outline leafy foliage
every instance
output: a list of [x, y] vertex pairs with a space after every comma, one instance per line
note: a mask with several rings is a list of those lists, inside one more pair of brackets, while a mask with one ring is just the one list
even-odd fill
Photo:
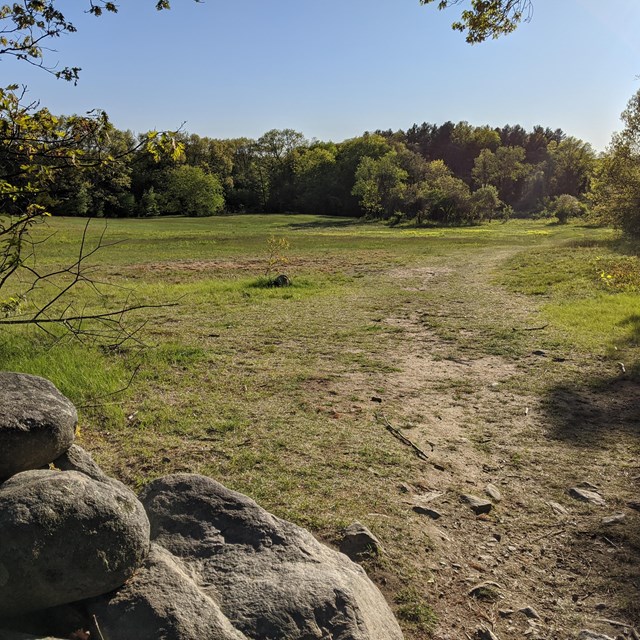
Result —
[[[46, 48], [44, 44], [47, 40], [57, 38], [67, 34], [74, 33], [78, 30], [59, 8], [60, 3], [55, 0], [21, 0], [23, 1], [0, 5], [0, 56], [10, 56], [43, 69], [64, 80], [77, 81], [80, 67], [67, 67], [57, 70], [45, 62], [44, 55]], [[87, 0], [85, 4], [87, 12], [98, 17], [105, 12], [117, 13], [117, 4], [109, 0]], [[170, 8], [169, 0], [156, 0], [156, 9], [160, 10]]]
[[277, 237], [273, 235], [268, 237], [266, 243], [267, 247], [266, 252], [266, 265], [264, 275], [269, 278], [273, 271], [280, 267], [284, 267], [289, 264], [289, 260], [286, 254], [290, 251], [290, 243], [288, 239], [284, 237]]
[[[92, 285], [86, 267], [86, 259], [103, 243], [101, 238], [92, 250], [86, 243], [86, 229], [81, 241], [77, 260], [71, 265], [48, 272], [36, 268], [35, 257], [36, 244], [30, 236], [34, 226], [43, 223], [58, 202], [51, 196], [55, 185], [66, 190], [66, 200], [77, 215], [85, 215], [91, 208], [100, 210], [100, 199], [127, 212], [134, 202], [129, 189], [128, 167], [121, 159], [143, 147], [154, 157], [166, 153], [178, 157], [182, 149], [169, 134], [151, 134], [133, 144], [113, 145], [113, 138], [124, 138], [109, 122], [106, 112], [94, 111], [83, 116], [57, 117], [34, 101], [28, 101], [26, 88], [13, 84], [0, 89], [0, 309], [3, 316], [2, 324], [35, 324], [43, 328], [47, 325], [64, 326], [80, 335], [110, 335], [121, 330], [121, 314], [107, 312], [92, 315], [99, 328], [87, 328], [88, 315], [63, 298], [72, 289], [83, 284]], [[41, 68], [64, 80], [77, 81], [80, 67], [66, 67], [57, 71], [44, 61], [45, 41], [77, 31], [53, 1], [25, 0], [19, 3], [0, 5], [0, 57], [9, 56]], [[116, 4], [105, 0], [89, 0], [87, 11], [99, 17], [104, 11], [117, 12]], [[103, 190], [98, 175], [118, 191], [114, 194]], [[168, 8], [168, 2], [160, 0], [157, 9]], [[42, 300], [42, 290], [49, 290], [49, 296]]]
[[397, 165], [397, 152], [392, 151], [377, 159], [366, 156], [362, 159], [355, 173], [355, 182], [352, 193], [359, 197], [362, 208], [369, 214], [375, 216], [379, 215], [384, 218], [389, 218], [394, 211], [400, 208], [406, 185], [407, 172]]
[[619, 255], [614, 257], [600, 257], [596, 258], [596, 267], [600, 281], [603, 287], [610, 291], [635, 292], [640, 291], [640, 259], [636, 256], [623, 256]]
[[209, 216], [220, 212], [224, 206], [224, 199], [222, 185], [217, 177], [207, 173], [199, 167], [187, 165], [182, 165], [170, 170], [167, 174], [167, 180], [162, 199], [164, 212], [175, 215], [198, 216]]
[[614, 135], [607, 152], [597, 165], [593, 178], [590, 196], [593, 203], [595, 213], [606, 222], [610, 222], [624, 231], [630, 238], [640, 238], [640, 90], [632, 97], [621, 117], [626, 128]]
[[[466, 32], [466, 41], [472, 44], [482, 42], [489, 38], [497, 38], [502, 35], [513, 32], [521, 21], [530, 19], [532, 14], [532, 0], [470, 0], [471, 7], [462, 11], [460, 20], [453, 23], [452, 28], [461, 32]], [[461, 3], [461, 0], [438, 0], [438, 9], [442, 10]], [[431, 4], [437, 0], [420, 0], [422, 5]]]
[[557, 219], [560, 224], [566, 224], [571, 217], [577, 217], [581, 215], [585, 212], [585, 207], [578, 199], [571, 195], [567, 194], [563, 194], [552, 200], [549, 206], [549, 210]]

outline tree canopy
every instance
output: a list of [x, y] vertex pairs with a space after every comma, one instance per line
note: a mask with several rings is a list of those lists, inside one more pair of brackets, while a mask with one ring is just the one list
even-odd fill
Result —
[[[118, 340], [133, 336], [121, 324], [123, 308], [117, 313], [106, 312], [92, 316], [98, 325], [87, 329], [88, 315], [64, 296], [75, 287], [93, 284], [85, 269], [86, 258], [94, 252], [86, 243], [86, 232], [80, 240], [78, 258], [74, 264], [53, 272], [44, 272], [37, 268], [34, 258], [35, 245], [29, 236], [33, 226], [44, 221], [58, 202], [52, 195], [54, 188], [67, 191], [67, 202], [78, 214], [95, 213], [106, 208], [126, 214], [134, 198], [130, 191], [130, 168], [123, 158], [144, 147], [153, 158], [165, 153], [177, 159], [182, 149], [169, 134], [152, 134], [140, 139], [115, 130], [104, 111], [96, 111], [83, 116], [55, 116], [37, 102], [26, 99], [26, 88], [16, 83], [0, 88], [0, 324], [34, 324], [40, 327], [63, 326], [79, 335], [106, 336]], [[58, 7], [60, 3], [53, 0], [23, 0], [0, 6], [0, 59], [11, 57], [40, 68], [64, 80], [77, 81], [80, 67], [59, 68], [45, 59], [48, 41], [77, 30]], [[84, 4], [88, 13], [99, 16], [105, 11], [116, 12], [118, 7], [108, 0], [89, 0]], [[33, 293], [48, 288], [51, 295], [38, 298]], [[167, 0], [157, 0], [157, 9], [169, 8]]]
[[591, 193], [595, 211], [606, 222], [611, 222], [622, 230], [630, 237], [640, 240], [640, 89], [631, 99], [621, 117], [625, 126], [622, 131], [614, 135], [605, 155], [596, 166]]
[[[532, 15], [533, 7], [532, 0], [469, 0], [469, 7], [463, 10], [459, 19], [452, 24], [452, 28], [461, 32], [466, 32], [466, 41], [472, 44], [482, 42], [489, 38], [496, 38], [514, 31], [520, 22], [529, 20]], [[421, 4], [426, 5], [438, 1], [438, 9], [443, 10], [455, 5], [466, 4], [463, 0], [420, 0]]]

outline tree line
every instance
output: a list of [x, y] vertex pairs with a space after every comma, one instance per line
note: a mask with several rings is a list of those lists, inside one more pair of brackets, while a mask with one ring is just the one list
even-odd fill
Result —
[[[584, 200], [598, 158], [589, 144], [561, 131], [537, 126], [529, 132], [519, 125], [496, 128], [472, 125], [466, 122], [414, 125], [405, 131], [374, 131], [337, 143], [306, 139], [302, 133], [289, 129], [269, 131], [259, 138], [217, 139], [179, 132], [171, 139], [179, 153], [159, 155], [148, 143], [150, 134], [139, 135], [117, 129], [106, 120], [101, 133], [99, 154], [103, 161], [92, 164], [69, 162], [39, 198], [39, 204], [56, 215], [115, 217], [170, 215], [204, 216], [224, 212], [294, 212], [447, 223], [471, 223], [498, 217], [536, 214], [562, 195]], [[77, 140], [77, 157], [88, 158], [97, 156], [96, 140], [92, 137]], [[58, 128], [64, 130], [73, 118], [59, 118]], [[10, 164], [0, 143], [0, 159]]]

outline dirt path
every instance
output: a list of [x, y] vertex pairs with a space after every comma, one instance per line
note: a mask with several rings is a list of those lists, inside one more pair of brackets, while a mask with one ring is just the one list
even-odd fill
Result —
[[[594, 372], [609, 364], [595, 363], [586, 354], [556, 353], [543, 330], [530, 332], [508, 353], [493, 353], [489, 328], [492, 318], [499, 331], [535, 329], [540, 322], [532, 300], [507, 293], [487, 275], [509, 255], [508, 251], [464, 257], [454, 266], [398, 270], [390, 274], [404, 289], [416, 291], [416, 299], [386, 321], [403, 331], [400, 350], [390, 356], [399, 370], [386, 379], [389, 394], [382, 409], [390, 422], [430, 456], [422, 476], [408, 480], [404, 500], [423, 506], [424, 525], [435, 546], [425, 557], [433, 576], [427, 597], [438, 616], [436, 639], [483, 638], [508, 638], [570, 639], [586, 629], [614, 638], [638, 637], [632, 627], [640, 628], [640, 515], [631, 503], [640, 499], [640, 465], [638, 458], [640, 393], [636, 386], [608, 369], [602, 381], [594, 381]], [[569, 497], [568, 489], [580, 486], [601, 495], [605, 504], [595, 505]], [[466, 493], [490, 501], [490, 512], [478, 516], [461, 498]], [[603, 524], [603, 518], [623, 514], [622, 522]], [[418, 293], [429, 291], [428, 304]]]

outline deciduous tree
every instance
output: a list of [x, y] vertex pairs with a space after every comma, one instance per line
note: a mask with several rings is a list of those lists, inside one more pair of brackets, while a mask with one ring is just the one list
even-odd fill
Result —
[[[83, 117], [59, 118], [26, 97], [26, 88], [13, 84], [0, 88], [0, 311], [0, 324], [32, 323], [44, 328], [57, 324], [84, 335], [126, 337], [132, 334], [122, 331], [121, 314], [107, 312], [92, 316], [98, 323], [98, 328], [86, 329], [88, 317], [63, 298], [76, 285], [88, 282], [84, 261], [93, 251], [86, 246], [86, 233], [81, 239], [77, 262], [53, 273], [39, 272], [31, 262], [34, 246], [30, 237], [31, 230], [49, 215], [47, 205], [52, 204], [50, 193], [53, 185], [62, 173], [94, 168], [98, 164], [105, 166], [117, 160], [107, 149], [109, 123], [105, 112], [96, 112]], [[0, 58], [12, 57], [45, 70], [62, 79], [73, 81], [78, 79], [79, 67], [63, 67], [59, 70], [44, 57], [47, 41], [77, 31], [60, 9], [60, 3], [53, 0], [24, 0], [0, 6]], [[168, 136], [152, 136], [139, 142], [157, 156], [162, 151], [179, 155], [180, 147]], [[104, 0], [89, 0], [85, 5], [87, 12], [100, 16], [104, 11], [117, 12], [115, 3]], [[45, 302], [31, 302], [28, 296], [48, 283], [55, 289]], [[87, 181], [79, 180], [78, 211], [89, 205], [86, 200]], [[157, 0], [157, 9], [169, 8], [168, 0]], [[16, 278], [23, 272], [27, 279]]]
[[353, 194], [358, 197], [362, 208], [370, 215], [387, 219], [400, 208], [406, 186], [407, 172], [398, 165], [396, 152], [392, 151], [377, 159], [365, 157], [361, 160], [355, 175], [355, 183], [353, 189]]
[[161, 198], [161, 212], [172, 215], [183, 215], [197, 217], [210, 216], [222, 211], [224, 207], [224, 198], [222, 186], [217, 177], [207, 173], [199, 167], [187, 165], [181, 165], [168, 172], [166, 185]]
[[625, 126], [622, 131], [614, 135], [607, 152], [597, 165], [592, 182], [591, 199], [594, 205], [595, 213], [604, 221], [612, 224], [623, 230], [625, 234], [636, 239], [640, 238], [640, 90], [631, 99], [622, 115], [622, 120]]

